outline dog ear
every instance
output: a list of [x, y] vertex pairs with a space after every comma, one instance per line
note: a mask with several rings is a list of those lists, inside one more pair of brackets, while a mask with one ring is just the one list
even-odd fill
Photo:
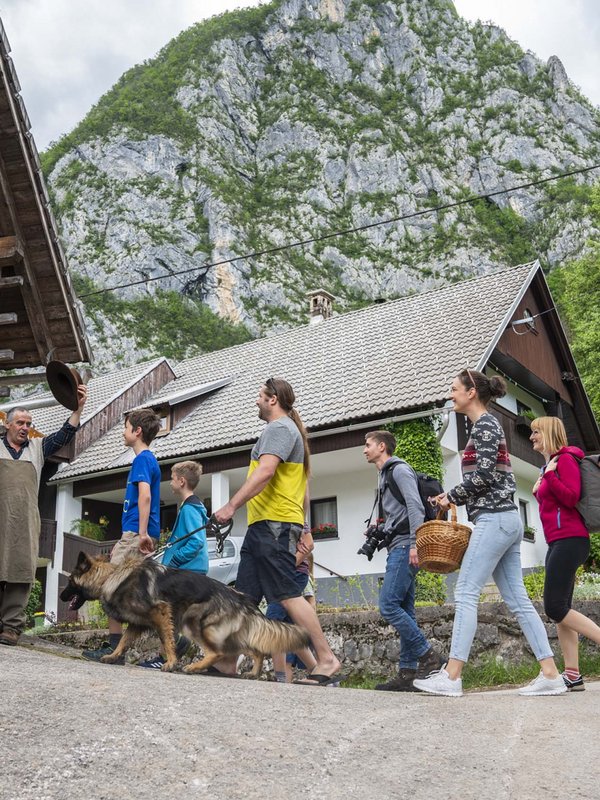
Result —
[[81, 550], [76, 564], [76, 568], [81, 575], [86, 572], [92, 567], [92, 561], [88, 554]]

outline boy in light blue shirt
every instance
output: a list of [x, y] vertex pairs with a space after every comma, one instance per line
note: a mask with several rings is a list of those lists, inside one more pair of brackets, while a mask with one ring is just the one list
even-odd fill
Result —
[[[163, 566], [194, 571], [204, 574], [208, 572], [209, 563], [206, 533], [206, 526], [208, 519], [205, 507], [198, 497], [193, 493], [198, 484], [202, 471], [201, 465], [191, 461], [177, 462], [172, 466], [170, 486], [180, 504], [172, 532], [166, 544], [166, 548], [162, 561]], [[189, 649], [190, 641], [180, 633], [176, 643], [176, 657], [181, 658]], [[160, 669], [165, 659], [160, 655], [155, 658], [140, 663], [139, 666], [147, 668]]]

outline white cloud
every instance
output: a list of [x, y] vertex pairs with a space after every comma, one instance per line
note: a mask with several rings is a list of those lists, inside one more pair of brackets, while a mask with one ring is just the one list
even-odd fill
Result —
[[[32, 128], [38, 149], [42, 150], [53, 140], [72, 129], [127, 69], [152, 57], [178, 33], [200, 20], [237, 7], [235, 0], [0, 0], [0, 13], [12, 49], [11, 53], [22, 88], [22, 95], [32, 123]], [[245, 6], [258, 6], [261, 0], [245, 0]]]
[[[0, 12], [12, 49], [12, 54], [22, 87], [22, 94], [32, 122], [33, 132], [39, 149], [44, 149], [50, 141], [71, 130], [128, 68], [152, 57], [178, 33], [201, 19], [237, 7], [236, 0], [0, 0]], [[454, 0], [459, 13], [469, 19], [492, 19], [523, 46], [545, 59], [554, 54], [561, 58], [570, 77], [594, 103], [600, 103], [600, 89], [597, 78], [600, 73], [600, 52], [597, 47], [600, 36], [600, 6], [596, 0], [492, 0]], [[244, 6], [257, 6], [261, 0], [243, 0]]]

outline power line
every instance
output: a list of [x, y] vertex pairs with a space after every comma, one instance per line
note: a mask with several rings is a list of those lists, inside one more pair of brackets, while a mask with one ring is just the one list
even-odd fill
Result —
[[364, 231], [376, 227], [410, 219], [434, 212], [443, 211], [473, 203], [478, 200], [485, 199], [533, 187], [563, 178], [583, 174], [600, 168], [600, 164], [573, 170], [493, 192], [472, 196], [462, 200], [444, 204], [375, 222], [342, 230], [330, 232], [324, 235], [265, 249], [219, 261], [205, 264], [161, 276], [151, 277], [115, 286], [107, 287], [80, 295], [81, 299], [113, 291], [202, 270], [206, 271], [214, 267], [234, 263], [238, 261], [265, 256], [342, 236]]

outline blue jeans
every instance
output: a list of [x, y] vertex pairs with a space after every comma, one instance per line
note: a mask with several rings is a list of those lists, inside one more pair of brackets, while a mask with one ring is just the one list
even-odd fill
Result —
[[416, 622], [414, 606], [415, 600], [415, 578], [417, 570], [409, 564], [409, 548], [407, 544], [395, 548], [388, 553], [385, 575], [379, 598], [379, 607], [382, 617], [397, 630], [400, 637], [400, 652], [399, 669], [416, 669], [418, 660], [431, 648]]
[[461, 566], [455, 591], [455, 602], [456, 610], [453, 629], [450, 657], [465, 662], [468, 658], [477, 626], [477, 608], [481, 591], [491, 575], [509, 609], [515, 615], [526, 638], [538, 661], [553, 656], [544, 625], [527, 594], [523, 582], [520, 554], [520, 548], [523, 532], [521, 520], [517, 510], [497, 513], [484, 513], [478, 516]]

